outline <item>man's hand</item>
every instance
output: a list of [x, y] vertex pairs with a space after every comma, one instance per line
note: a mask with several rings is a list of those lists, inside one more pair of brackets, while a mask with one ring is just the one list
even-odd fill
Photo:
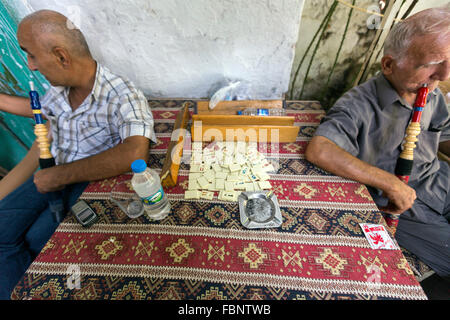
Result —
[[37, 189], [41, 193], [46, 193], [61, 190], [66, 186], [60, 181], [61, 175], [59, 166], [55, 166], [50, 168], [40, 170], [34, 174], [34, 183]]
[[383, 190], [384, 196], [389, 199], [389, 204], [385, 207], [379, 209], [382, 211], [393, 214], [400, 214], [412, 207], [413, 203], [416, 198], [416, 194], [414, 190], [395, 176], [395, 175], [373, 166], [360, 160], [339, 147], [330, 140], [324, 137], [316, 136], [310, 142], [306, 151], [306, 156], [307, 160], [320, 167], [334, 174]]
[[415, 190], [410, 187], [399, 179], [396, 179], [399, 181], [392, 181], [392, 188], [383, 192], [383, 196], [384, 196], [390, 200], [387, 206], [378, 208], [383, 212], [393, 214], [400, 214], [411, 208], [416, 198], [416, 194]]

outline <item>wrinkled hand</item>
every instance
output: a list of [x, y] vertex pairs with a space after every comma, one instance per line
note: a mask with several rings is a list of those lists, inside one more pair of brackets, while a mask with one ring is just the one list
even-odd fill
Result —
[[61, 190], [66, 186], [61, 181], [61, 174], [58, 166], [53, 166], [55, 167], [40, 170], [34, 174], [34, 183], [37, 189], [41, 193], [46, 193]]
[[383, 192], [383, 196], [387, 197], [389, 200], [388, 205], [384, 207], [380, 207], [381, 211], [391, 214], [400, 214], [411, 208], [416, 198], [416, 191], [399, 179], [393, 179], [392, 184], [390, 189]]

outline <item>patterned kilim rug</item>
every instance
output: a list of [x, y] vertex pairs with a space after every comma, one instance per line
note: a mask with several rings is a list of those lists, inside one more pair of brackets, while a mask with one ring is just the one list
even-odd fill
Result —
[[[109, 200], [111, 189], [119, 182], [130, 180], [130, 174], [91, 183], [82, 196], [100, 216], [100, 221], [89, 229], [84, 229], [70, 216], [65, 219], [16, 287], [12, 297], [16, 299], [219, 299], [274, 299], [278, 300], [307, 299], [427, 299], [401, 250], [372, 250], [357, 223], [364, 222], [385, 224], [365, 187], [357, 183], [334, 176], [313, 166], [304, 159], [304, 149], [324, 113], [317, 102], [291, 102], [288, 114], [295, 116], [300, 132], [296, 142], [277, 145], [260, 145], [260, 149], [278, 170], [270, 180], [281, 207], [283, 223], [278, 229], [248, 230], [240, 224], [238, 204], [218, 200], [216, 195], [213, 200], [184, 200], [184, 192], [187, 188], [190, 153], [189, 142], [186, 146], [177, 186], [166, 190], [172, 206], [171, 214], [161, 221], [152, 221], [145, 215], [131, 220]], [[149, 165], [157, 170], [161, 170], [177, 112], [184, 101], [150, 101], [154, 117], [158, 142], [151, 147]]]

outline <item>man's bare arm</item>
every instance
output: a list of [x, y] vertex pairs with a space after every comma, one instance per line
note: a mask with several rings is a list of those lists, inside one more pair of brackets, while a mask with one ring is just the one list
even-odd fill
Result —
[[28, 179], [29, 179], [39, 166], [39, 149], [36, 140], [24, 158], [0, 181], [0, 200], [2, 199], [17, 188]]
[[57, 190], [66, 185], [81, 182], [104, 179], [130, 171], [130, 167], [132, 162], [137, 159], [141, 159], [148, 160], [149, 141], [146, 137], [140, 136], [133, 136], [126, 139], [120, 144], [110, 149], [93, 156], [84, 159], [38, 171], [35, 175], [34, 181], [38, 190], [43, 193]]
[[13, 114], [26, 117], [34, 117], [30, 106], [30, 99], [28, 98], [8, 95], [6, 94], [0, 94], [0, 110]]
[[383, 211], [390, 213], [399, 214], [409, 209], [412, 205], [416, 197], [415, 191], [397, 178], [396, 176], [362, 161], [347, 152], [325, 137], [319, 136], [315, 136], [310, 142], [306, 151], [306, 159], [316, 165], [336, 175], [344, 177], [382, 190], [391, 203], [389, 207], [383, 208]]
[[[32, 176], [34, 172], [38, 169], [39, 165], [40, 151], [38, 142], [35, 140], [29, 151], [28, 151], [26, 155], [0, 182], [0, 200], [2, 199], [21, 185]], [[50, 130], [50, 123], [47, 121], [46, 126], [47, 130]], [[52, 141], [51, 135], [48, 142]]]

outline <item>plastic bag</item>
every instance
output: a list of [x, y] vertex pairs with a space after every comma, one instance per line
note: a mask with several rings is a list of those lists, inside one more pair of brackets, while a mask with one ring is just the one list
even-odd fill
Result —
[[220, 89], [214, 93], [210, 100], [209, 105], [209, 109], [213, 109], [220, 101], [243, 100], [248, 100], [252, 99], [251, 92], [251, 88], [249, 84], [241, 81], [233, 81], [226, 86]]

